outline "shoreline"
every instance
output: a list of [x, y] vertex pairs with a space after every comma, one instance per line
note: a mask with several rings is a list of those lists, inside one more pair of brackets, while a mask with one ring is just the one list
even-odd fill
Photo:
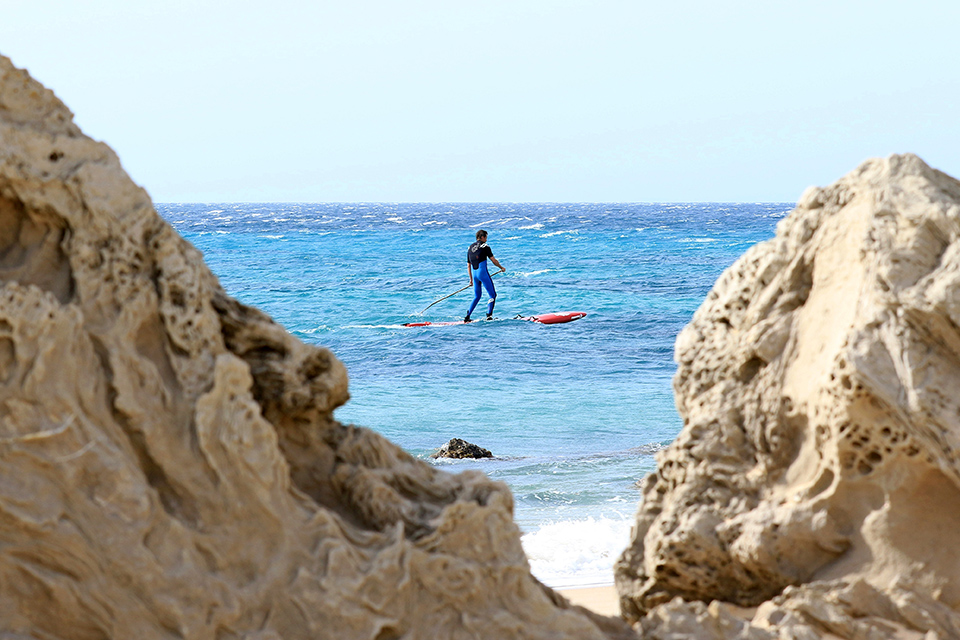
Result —
[[619, 617], [620, 613], [619, 604], [619, 597], [613, 583], [608, 585], [564, 588], [554, 589], [573, 604], [581, 606], [601, 615]]

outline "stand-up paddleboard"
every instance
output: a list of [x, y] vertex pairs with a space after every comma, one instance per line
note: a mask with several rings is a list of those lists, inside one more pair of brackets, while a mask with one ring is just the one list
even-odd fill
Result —
[[[584, 312], [560, 312], [556, 313], [549, 313], [530, 316], [518, 316], [513, 319], [520, 319], [542, 324], [557, 324], [570, 322], [584, 317], [588, 314]], [[469, 324], [483, 324], [486, 320], [479, 319], [468, 323], [463, 321], [433, 322], [430, 321], [406, 323], [402, 325], [405, 327], [446, 326]]]

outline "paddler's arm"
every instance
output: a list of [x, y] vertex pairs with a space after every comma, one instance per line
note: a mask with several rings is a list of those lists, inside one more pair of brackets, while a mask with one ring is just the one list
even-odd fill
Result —
[[494, 264], [496, 266], [502, 271], [505, 271], [505, 269], [494, 256], [490, 255], [490, 259]]
[[473, 283], [473, 276], [471, 264], [467, 261], [468, 272], [469, 284], [472, 285]]

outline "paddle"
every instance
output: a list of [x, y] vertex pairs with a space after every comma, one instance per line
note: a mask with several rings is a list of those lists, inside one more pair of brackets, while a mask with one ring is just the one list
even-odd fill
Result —
[[[422, 310], [416, 315], [421, 315], [432, 306], [465, 290], [470, 288], [474, 285], [471, 282], [471, 285], [468, 285], [460, 289], [433, 302]], [[491, 277], [499, 274], [504, 272], [505, 268], [500, 270], [491, 275]]]

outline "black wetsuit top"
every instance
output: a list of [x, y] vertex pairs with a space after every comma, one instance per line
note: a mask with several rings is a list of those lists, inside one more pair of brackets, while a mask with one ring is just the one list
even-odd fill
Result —
[[469, 246], [467, 254], [467, 260], [473, 269], [479, 268], [480, 264], [485, 261], [488, 257], [493, 257], [492, 249], [485, 243], [476, 242]]

